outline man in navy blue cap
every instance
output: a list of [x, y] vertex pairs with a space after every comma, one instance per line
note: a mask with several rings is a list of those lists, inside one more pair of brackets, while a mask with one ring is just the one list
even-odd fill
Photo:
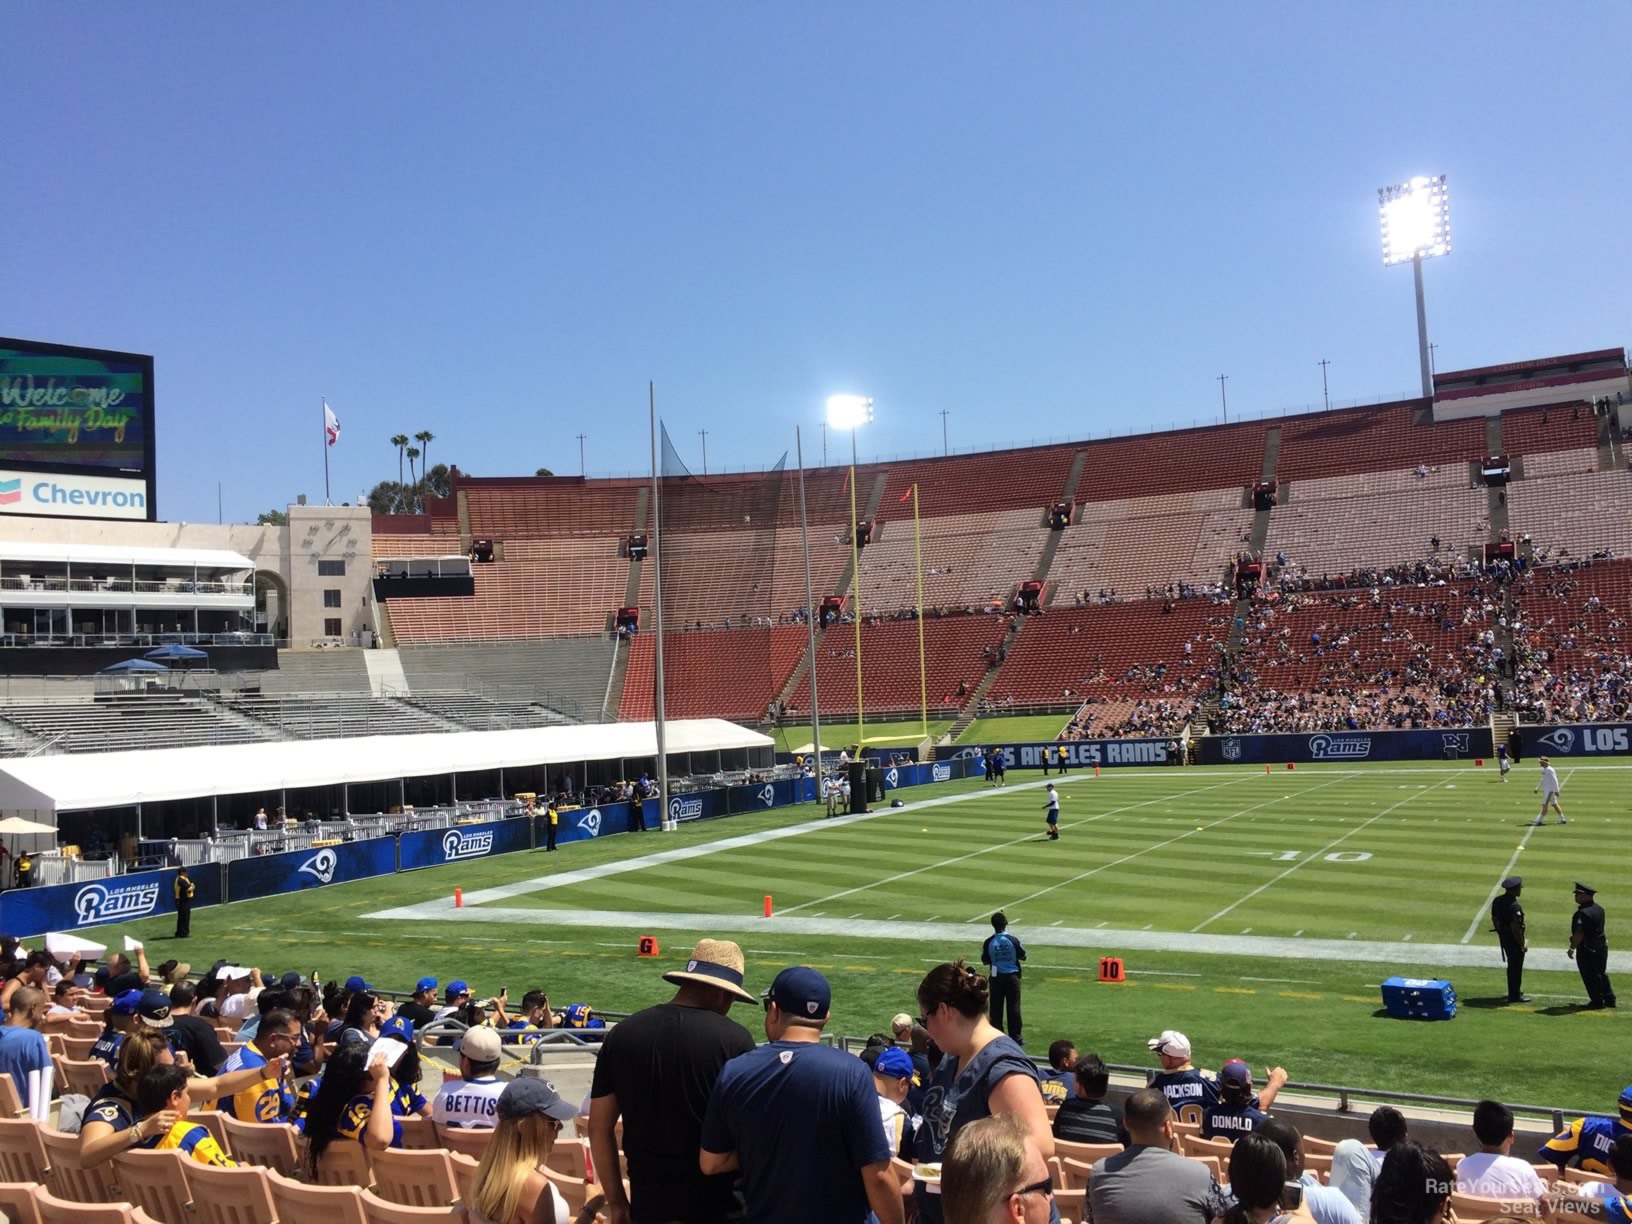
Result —
[[93, 1044], [88, 1057], [102, 1059], [111, 1068], [116, 1067], [119, 1050], [127, 1033], [136, 1023], [135, 1018], [144, 992], [133, 989], [117, 994], [107, 1012], [104, 1029]]
[[729, 1060], [755, 1048], [749, 1032], [727, 1016], [732, 1003], [757, 1001], [744, 987], [745, 962], [739, 945], [727, 940], [701, 939], [683, 968], [663, 974], [679, 990], [669, 1002], [640, 1011], [609, 1030], [596, 1063], [592, 1086], [589, 1131], [596, 1168], [618, 1168], [616, 1123], [622, 1116], [630, 1196], [616, 1178], [605, 1179], [606, 1214], [613, 1224], [707, 1224], [742, 1219], [734, 1174], [706, 1176], [699, 1166], [698, 1151], [705, 1113], [720, 1072]]
[[884, 1134], [877, 1092], [864, 1062], [819, 1041], [830, 1012], [831, 990], [825, 976], [807, 966], [784, 969], [763, 996], [767, 1044], [731, 1060], [723, 1069], [710, 1100], [701, 1138], [700, 1165], [706, 1175], [740, 1170], [743, 1176], [749, 1224], [863, 1224], [872, 1212], [882, 1224], [899, 1224], [904, 1218], [903, 1201], [889, 1162], [894, 1154]]

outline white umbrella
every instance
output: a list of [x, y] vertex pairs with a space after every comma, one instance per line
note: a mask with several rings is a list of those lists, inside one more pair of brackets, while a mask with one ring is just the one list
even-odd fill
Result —
[[15, 835], [29, 835], [56, 834], [58, 830], [55, 826], [48, 825], [19, 817], [13, 816], [0, 820], [0, 836]]

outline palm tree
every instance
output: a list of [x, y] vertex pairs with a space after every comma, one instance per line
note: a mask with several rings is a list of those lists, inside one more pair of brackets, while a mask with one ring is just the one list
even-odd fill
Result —
[[421, 470], [428, 473], [430, 468], [428, 457], [429, 443], [434, 440], [434, 436], [428, 429], [415, 434], [414, 439], [419, 442], [424, 460]]
[[416, 485], [418, 478], [414, 475], [415, 462], [419, 459], [421, 452], [417, 447], [409, 446], [405, 449], [408, 465], [410, 478]]
[[390, 442], [399, 449], [399, 487], [402, 483], [404, 450], [407, 446], [410, 440], [406, 434], [398, 434], [391, 437]]

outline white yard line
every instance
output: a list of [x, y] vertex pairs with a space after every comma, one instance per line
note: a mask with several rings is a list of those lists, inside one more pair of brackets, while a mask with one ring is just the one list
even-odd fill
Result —
[[[1056, 890], [1079, 882], [1105, 871], [1213, 829], [1243, 815], [1280, 802], [1286, 796], [1278, 795], [1273, 798], [1247, 807], [1198, 828], [1190, 830], [1080, 873], [995, 908], [1009, 910]], [[1331, 778], [1311, 789], [1318, 790], [1348, 780], [1348, 775]], [[968, 921], [977, 921], [978, 917]]]
[[[988, 854], [994, 851], [1036, 840], [1043, 834], [1035, 830], [1025, 835], [1002, 842], [985, 845], [965, 853], [913, 868], [888, 877], [786, 908], [780, 912], [787, 915], [817, 904], [825, 904], [858, 893], [886, 886], [914, 876]], [[1187, 791], [1175, 796], [1166, 796], [1127, 805], [1062, 825], [1062, 829], [1076, 828], [1124, 812], [1236, 784], [1256, 775], [1244, 776]], [[1084, 780], [1092, 782], [1092, 776], [1068, 778], [1067, 782]], [[1035, 789], [1043, 783], [1021, 784]], [[976, 796], [985, 792], [975, 792]]]
[[1231, 912], [1241, 905], [1266, 891], [1310, 862], [1315, 862], [1350, 838], [1409, 802], [1445, 784], [1441, 782], [1417, 791], [1359, 824], [1354, 828], [1322, 848], [1303, 858], [1264, 884], [1259, 886], [1192, 928], [1192, 933], [1199, 932], [1206, 926]]
[[[1466, 932], [1461, 939], [1462, 944], [1470, 943], [1480, 923], [1486, 918], [1491, 904], [1502, 889], [1500, 881], [1509, 877], [1528, 841], [1538, 826], [1532, 823], [1526, 825], [1520, 842], [1490, 890], [1483, 903], [1475, 912]], [[1566, 784], [1576, 769], [1567, 770], [1561, 785]]]

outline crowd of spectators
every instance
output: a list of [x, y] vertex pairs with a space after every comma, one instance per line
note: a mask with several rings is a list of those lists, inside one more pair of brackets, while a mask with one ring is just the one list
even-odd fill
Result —
[[1550, 722], [1626, 721], [1632, 718], [1632, 608], [1632, 564], [1607, 554], [1597, 558], [1565, 559], [1545, 568], [1529, 568], [1512, 588], [1513, 705], [1525, 721]]

